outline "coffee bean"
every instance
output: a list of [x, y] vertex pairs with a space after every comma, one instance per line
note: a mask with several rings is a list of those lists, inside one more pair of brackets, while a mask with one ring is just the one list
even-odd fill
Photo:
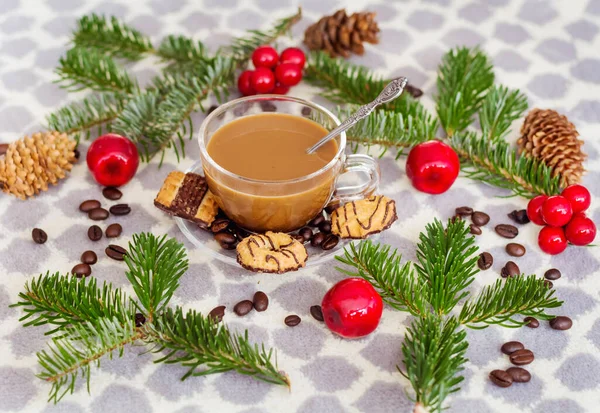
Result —
[[470, 227], [470, 233], [474, 235], [481, 235], [482, 233], [482, 232], [481, 228], [473, 224], [470, 224], [469, 229]]
[[240, 228], [232, 222], [229, 227], [230, 232], [235, 236], [238, 241], [242, 241], [242, 240], [250, 235], [249, 233], [241, 228]]
[[324, 321], [324, 319], [321, 307], [320, 305], [314, 305], [310, 307], [310, 312], [313, 318], [318, 321]]
[[301, 108], [301, 113], [304, 117], [308, 117], [312, 113], [312, 109], [309, 107], [305, 106]]
[[312, 227], [318, 227], [321, 223], [325, 221], [325, 217], [321, 213], [315, 217], [310, 221], [308, 225]]
[[231, 244], [225, 243], [219, 243], [220, 247], [223, 249], [228, 250], [232, 250], [236, 249], [237, 246], [236, 243]]
[[225, 311], [226, 307], [221, 305], [216, 307], [212, 310], [209, 312], [208, 316], [214, 319], [217, 323], [221, 321], [224, 316]]
[[335, 210], [341, 206], [341, 202], [339, 201], [332, 201], [324, 209], [326, 213], [330, 214]]
[[511, 239], [516, 237], [519, 234], [518, 229], [514, 226], [507, 224], [500, 224], [495, 227], [495, 229], [496, 233], [502, 237]]
[[252, 310], [253, 306], [253, 302], [249, 300], [243, 300], [235, 305], [234, 308], [234, 312], [239, 316], [243, 316], [247, 314]]
[[520, 367], [511, 367], [505, 371], [512, 377], [513, 381], [513, 382], [520, 383], [524, 383], [529, 382], [531, 378], [531, 374], [526, 370]]
[[260, 101], [260, 106], [263, 112], [276, 112], [277, 110], [277, 106], [273, 103], [269, 101]]
[[111, 214], [118, 216], [126, 215], [130, 213], [131, 209], [128, 204], [119, 204], [111, 206], [109, 210]]
[[324, 240], [325, 240], [326, 234], [319, 232], [314, 235], [311, 240], [311, 245], [314, 247], [320, 247]]
[[102, 229], [98, 226], [97, 225], [93, 225], [89, 227], [87, 234], [89, 239], [93, 241], [97, 241], [101, 239], [103, 235]]
[[306, 242], [303, 236], [299, 234], [294, 234], [291, 236], [299, 242], [303, 244]]
[[456, 215], [463, 216], [471, 216], [473, 213], [473, 209], [470, 207], [466, 206], [462, 206], [455, 209], [455, 211]]
[[450, 222], [453, 223], [459, 222], [463, 220], [463, 218], [462, 217], [458, 215], [455, 215], [451, 217]]
[[34, 228], [32, 231], [32, 238], [35, 243], [40, 244], [44, 244], [47, 240], [47, 235], [45, 231], [39, 228]]
[[518, 350], [525, 349], [524, 345], [520, 342], [516, 341], [511, 341], [504, 343], [501, 347], [502, 354], [503, 353], [509, 355], [513, 353]]
[[105, 234], [107, 238], [115, 238], [120, 236], [122, 232], [122, 227], [121, 225], [117, 223], [113, 223], [108, 226], [105, 231]]
[[412, 97], [417, 98], [423, 95], [424, 92], [419, 88], [410, 84], [406, 84], [405, 88], [406, 92], [410, 94]]
[[212, 113], [212, 112], [218, 108], [218, 105], [213, 105], [211, 106], [210, 106], [206, 112], [206, 115], [208, 115]]
[[228, 228], [231, 223], [230, 219], [224, 218], [218, 218], [213, 221], [213, 222], [210, 227], [210, 228], [213, 233], [218, 233], [224, 231]]
[[146, 320], [145, 316], [141, 313], [136, 313], [134, 317], [134, 319], [136, 327], [140, 327], [145, 324]]
[[322, 222], [321, 222], [318, 227], [320, 231], [327, 234], [331, 232], [331, 222], [326, 220]]
[[526, 224], [530, 222], [529, 218], [525, 209], [521, 209], [523, 210], [515, 210], [508, 214], [508, 217], [514, 221], [519, 224]]
[[228, 232], [221, 232], [214, 234], [214, 239], [220, 244], [226, 244], [231, 245], [236, 244], [237, 240], [235, 236]]
[[87, 200], [83, 202], [82, 202], [79, 207], [80, 211], [84, 212], [88, 212], [94, 209], [99, 208], [101, 207], [101, 203], [99, 201], [95, 200]]
[[287, 326], [292, 327], [296, 326], [301, 323], [301, 319], [299, 316], [295, 315], [290, 315], [285, 318], [284, 322]]
[[490, 218], [489, 215], [483, 212], [479, 211], [474, 211], [471, 216], [471, 221], [472, 219], [473, 224], [480, 227], [485, 225], [489, 222]]
[[258, 291], [254, 294], [253, 299], [253, 303], [254, 309], [258, 312], [262, 312], [266, 310], [267, 310], [269, 304], [269, 300], [267, 296], [264, 292], [260, 291]]
[[95, 252], [90, 250], [84, 252], [81, 256], [80, 260], [81, 262], [86, 264], [91, 265], [95, 264], [97, 261], [97, 256]]
[[303, 239], [302, 243], [303, 242], [307, 242], [310, 241], [313, 235], [313, 231], [308, 227], [305, 227], [299, 230], [299, 234]]
[[518, 366], [525, 365], [529, 364], [534, 361], [534, 355], [532, 351], [528, 349], [521, 349], [517, 350], [510, 354], [509, 358], [511, 363]]
[[98, 221], [99, 220], [103, 220], [109, 217], [109, 212], [105, 209], [100, 207], [92, 209], [88, 212], [88, 216], [90, 219]]
[[125, 256], [127, 255], [127, 251], [123, 248], [120, 246], [112, 244], [110, 244], [105, 250], [106, 255], [114, 260], [123, 261]]
[[500, 370], [493, 370], [489, 375], [490, 380], [496, 385], [500, 387], [506, 388], [511, 386], [513, 381], [513, 380], [510, 374], [509, 375], [506, 371]]
[[508, 261], [502, 269], [501, 271], [501, 275], [503, 278], [512, 277], [516, 276], [521, 274], [520, 270], [517, 264], [512, 261]]
[[122, 192], [118, 189], [114, 187], [105, 187], [102, 192], [103, 196], [108, 199], [111, 200], [118, 200], [123, 196]]
[[74, 152], [74, 156], [76, 160], [77, 158], [77, 161], [80, 157], [80, 152], [76, 147], [73, 152]]
[[478, 266], [481, 270], [486, 270], [490, 268], [493, 264], [493, 256], [488, 252], [485, 252], [481, 253], [477, 262]]
[[554, 285], [553, 284], [550, 280], [544, 280], [544, 284], [548, 289], [552, 289]]
[[4, 155], [7, 152], [9, 145], [8, 143], [3, 143], [1, 144], [0, 145], [0, 156]]
[[71, 272], [74, 275], [78, 278], [87, 277], [91, 274], [92, 271], [90, 265], [89, 265], [85, 263], [81, 263], [74, 266]]
[[526, 316], [523, 320], [526, 324], [524, 325], [530, 328], [538, 328], [539, 326], [539, 322], [536, 318], [529, 316], [527, 318]]
[[515, 257], [519, 257], [523, 256], [526, 252], [526, 248], [522, 245], [517, 243], [508, 243], [505, 248], [506, 251], [508, 255]]
[[557, 330], [567, 330], [571, 328], [572, 326], [572, 321], [569, 317], [565, 316], [558, 316], [554, 318], [549, 322], [551, 328]]
[[558, 269], [554, 268], [547, 270], [544, 275], [545, 278], [549, 280], [553, 280], [553, 281], [558, 279], [561, 277], [561, 273]]
[[322, 242], [320, 247], [324, 250], [330, 250], [334, 248], [338, 243], [339, 241], [339, 237], [334, 234], [328, 234]]

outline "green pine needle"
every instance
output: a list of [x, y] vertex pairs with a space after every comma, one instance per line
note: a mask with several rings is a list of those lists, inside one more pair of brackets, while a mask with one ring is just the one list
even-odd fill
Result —
[[483, 101], [479, 114], [479, 120], [483, 136], [491, 141], [503, 140], [510, 131], [511, 124], [516, 120], [522, 118], [528, 107], [527, 97], [518, 90], [511, 90], [502, 85], [491, 87]]
[[203, 60], [208, 58], [206, 49], [203, 43], [199, 41], [195, 41], [187, 37], [179, 35], [169, 35], [162, 40], [158, 51], [161, 58], [165, 60], [172, 60], [176, 62], [183, 62]]

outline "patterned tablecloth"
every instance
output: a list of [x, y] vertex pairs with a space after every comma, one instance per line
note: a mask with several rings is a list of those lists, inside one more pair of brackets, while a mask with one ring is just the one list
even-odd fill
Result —
[[[17, 310], [8, 308], [27, 279], [47, 270], [69, 271], [85, 249], [103, 250], [86, 238], [89, 220], [76, 210], [81, 200], [103, 197], [82, 162], [66, 181], [35, 199], [23, 202], [3, 195], [0, 200], [0, 411], [91, 413], [120, 412], [299, 412], [409, 412], [412, 404], [405, 393], [410, 387], [394, 367], [401, 361], [400, 346], [410, 317], [387, 307], [377, 332], [356, 342], [337, 338], [307, 314], [310, 306], [319, 302], [328, 287], [344, 277], [330, 264], [281, 276], [257, 275], [207, 259], [200, 251], [189, 248], [191, 264], [172, 302], [205, 312], [222, 303], [230, 308], [261, 288], [272, 300], [268, 311], [239, 318], [229, 312], [224, 319], [232, 328], [249, 328], [251, 339], [263, 341], [277, 349], [279, 364], [292, 378], [292, 392], [230, 373], [179, 382], [183, 367], [151, 364], [152, 356], [137, 348], [127, 350], [123, 359], [104, 362], [101, 369], [93, 371], [90, 396], [83, 386], [56, 406], [46, 405], [49, 386], [33, 376], [38, 370], [35, 353], [46, 346], [42, 329], [20, 327]], [[380, 45], [368, 48], [364, 57], [351, 59], [387, 75], [406, 75], [426, 92], [423, 101], [432, 110], [436, 67], [443, 53], [451, 46], [480, 44], [494, 59], [498, 81], [527, 92], [532, 106], [557, 108], [576, 122], [589, 157], [585, 182], [596, 197], [600, 196], [600, 59], [600, 0], [543, 1], [525, 0], [451, 1], [378, 1], [302, 0], [305, 18], [292, 31], [297, 45], [305, 28], [323, 14], [344, 6], [350, 10], [375, 9], [382, 29]], [[545, 322], [537, 329], [505, 329], [497, 327], [467, 332], [470, 345], [462, 391], [449, 399], [452, 412], [548, 412], [573, 413], [598, 411], [600, 404], [600, 319], [599, 315], [600, 255], [598, 248], [571, 248], [555, 258], [541, 253], [536, 244], [537, 226], [524, 226], [517, 240], [527, 245], [528, 253], [516, 261], [524, 272], [541, 274], [552, 266], [560, 269], [564, 276], [555, 283], [558, 296], [566, 302], [559, 313], [573, 317], [573, 329], [563, 332], [551, 330]], [[78, 16], [92, 11], [120, 16], [158, 41], [164, 34], [179, 33], [194, 36], [215, 48], [245, 29], [265, 27], [274, 19], [293, 13], [296, 0], [113, 0], [1, 0], [0, 5], [0, 143], [40, 129], [44, 115], [72, 98], [52, 83], [54, 66], [65, 50], [69, 33]], [[524, 198], [500, 199], [501, 191], [461, 178], [447, 194], [431, 196], [413, 191], [405, 175], [403, 162], [387, 156], [380, 160], [383, 174], [381, 192], [395, 198], [400, 209], [399, 221], [380, 239], [400, 249], [406, 258], [414, 258], [417, 235], [433, 217], [448, 218], [456, 206], [468, 205], [489, 213], [493, 219], [476, 242], [495, 256], [494, 268], [476, 276], [475, 289], [496, 279], [507, 256], [503, 249], [505, 242], [490, 229], [497, 223], [507, 222], [506, 213], [526, 205]], [[134, 180], [125, 187], [123, 201], [132, 205], [132, 215], [113, 219], [124, 225], [123, 246], [134, 232], [149, 230], [185, 241], [173, 221], [151, 205], [165, 174], [175, 168], [187, 168], [199, 155], [193, 141], [181, 165], [170, 155], [160, 171], [155, 164], [141, 166]], [[509, 367], [507, 359], [498, 349], [508, 339], [520, 340], [536, 353], [531, 382], [502, 389], [492, 385], [486, 377], [492, 369]], [[124, 266], [101, 255], [92, 275], [131, 291], [124, 275]], [[44, 246], [32, 243], [30, 230], [36, 226], [45, 229], [50, 239]], [[130, 68], [145, 82], [155, 73], [146, 61]], [[314, 89], [304, 85], [293, 89], [292, 94], [322, 102]], [[304, 318], [296, 328], [285, 327], [282, 319], [293, 312]], [[600, 223], [600, 201], [594, 200], [592, 215]], [[203, 116], [197, 116], [196, 129]]]

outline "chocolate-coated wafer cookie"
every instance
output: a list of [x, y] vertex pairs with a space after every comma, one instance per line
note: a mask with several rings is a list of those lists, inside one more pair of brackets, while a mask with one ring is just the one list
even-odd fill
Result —
[[342, 238], [362, 239], [372, 234], [380, 232], [390, 227], [397, 218], [395, 205], [395, 201], [382, 195], [377, 196], [373, 196], [367, 199], [349, 202], [333, 211], [331, 217], [331, 222], [332, 232]]
[[277, 273], [284, 273], [290, 271], [294, 271], [304, 266], [308, 257], [307, 251], [303, 244], [291, 236], [285, 233], [274, 233], [270, 231], [263, 235], [259, 234], [252, 235], [242, 240], [236, 248], [237, 252], [237, 261], [243, 267], [254, 272]]

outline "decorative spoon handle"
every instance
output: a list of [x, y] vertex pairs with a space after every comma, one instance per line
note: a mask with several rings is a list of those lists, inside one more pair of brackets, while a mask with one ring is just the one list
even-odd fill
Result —
[[408, 81], [406, 77], [401, 77], [394, 79], [388, 84], [386, 86], [375, 100], [359, 108], [357, 112], [350, 116], [335, 129], [333, 130], [313, 146], [307, 150], [307, 154], [311, 154], [324, 144], [335, 137], [349, 129], [361, 120], [367, 117], [375, 108], [381, 104], [389, 102], [395, 99], [401, 95]]

